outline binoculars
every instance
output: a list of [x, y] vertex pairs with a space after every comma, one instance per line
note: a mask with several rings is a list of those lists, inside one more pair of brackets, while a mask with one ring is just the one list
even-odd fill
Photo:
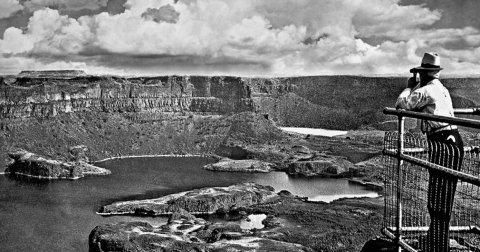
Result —
[[413, 74], [413, 78], [417, 79], [417, 75], [420, 71], [418, 69], [412, 68], [408, 71]]

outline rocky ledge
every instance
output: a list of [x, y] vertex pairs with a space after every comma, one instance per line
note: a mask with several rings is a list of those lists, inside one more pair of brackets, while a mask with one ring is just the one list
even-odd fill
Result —
[[344, 157], [340, 157], [328, 155], [320, 155], [313, 159], [304, 161], [299, 161], [291, 162], [288, 167], [287, 173], [290, 175], [314, 176], [329, 177], [333, 177], [346, 176], [346, 173], [355, 166]]
[[[209, 218], [210, 222], [194, 216], [190, 213], [182, 209], [172, 213], [166, 225], [154, 226], [145, 222], [138, 222], [106, 224], [95, 227], [91, 232], [89, 238], [89, 247], [91, 252], [104, 251], [334, 251], [360, 251], [365, 241], [377, 234], [381, 226], [383, 199], [351, 199], [339, 200], [329, 204], [308, 202], [284, 191], [257, 204], [245, 204], [225, 214], [223, 220]], [[242, 229], [237, 219], [244, 218], [251, 214], [263, 214], [267, 217], [262, 222], [263, 226], [258, 229]], [[202, 189], [216, 191], [218, 188]]]
[[57, 160], [49, 159], [33, 153], [23, 150], [17, 150], [19, 151], [12, 152], [8, 154], [13, 161], [9, 165], [5, 171], [5, 173], [16, 176], [27, 176], [42, 179], [76, 179], [81, 178], [87, 175], [107, 175], [112, 173], [109, 170], [95, 166], [89, 164], [83, 160], [79, 160], [67, 162]]
[[203, 188], [170, 195], [154, 199], [132, 201], [118, 202], [105, 206], [100, 209], [99, 214], [104, 215], [119, 215], [123, 214], [136, 215], [147, 215], [152, 216], [165, 215], [169, 215], [182, 209], [193, 214], [210, 214], [218, 212], [228, 212], [232, 209], [257, 204], [275, 196], [273, 187], [264, 186], [253, 183], [243, 183], [226, 187]]
[[114, 251], [252, 251], [252, 249], [256, 251], [313, 251], [310, 249], [298, 244], [273, 240], [271, 239], [254, 236], [252, 232], [241, 229], [238, 224], [228, 223], [209, 223], [186, 212], [181, 210], [171, 216], [167, 224], [159, 227], [155, 227], [145, 222], [137, 222], [110, 224], [98, 226], [90, 233], [89, 240], [89, 252]]
[[266, 173], [272, 171], [274, 165], [271, 163], [265, 162], [258, 160], [253, 160], [249, 159], [245, 160], [235, 160], [227, 158], [223, 158], [216, 163], [209, 164], [203, 167], [207, 170], [215, 171], [238, 172], [253, 172]]

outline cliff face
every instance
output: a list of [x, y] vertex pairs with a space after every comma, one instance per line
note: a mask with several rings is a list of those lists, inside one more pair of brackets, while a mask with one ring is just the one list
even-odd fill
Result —
[[[63, 156], [69, 146], [84, 144], [91, 149], [90, 157], [97, 158], [128, 154], [199, 153], [210, 152], [216, 148], [230, 129], [231, 120], [224, 116], [239, 113], [265, 116], [279, 126], [316, 127], [338, 129], [354, 129], [365, 126], [381, 128], [383, 122], [394, 119], [383, 115], [382, 108], [393, 105], [397, 96], [405, 86], [406, 78], [383, 78], [348, 76], [328, 76], [277, 78], [255, 78], [184, 76], [144, 77], [127, 78], [110, 76], [91, 76], [69, 72], [67, 76], [36, 74], [0, 77], [0, 150], [4, 157], [6, 151], [17, 147], [48, 156]], [[480, 107], [480, 91], [478, 79], [442, 79], [451, 93], [455, 107]], [[0, 157], [0, 165], [5, 159]]]
[[[384, 107], [393, 107], [398, 95], [405, 87], [407, 78], [401, 77], [371, 77], [349, 76], [314, 76], [310, 77], [298, 77], [274, 79], [245, 79], [252, 90], [252, 98], [257, 109], [261, 113], [266, 114], [280, 125], [303, 127], [315, 127], [347, 130], [367, 126], [382, 128], [383, 123], [396, 118], [385, 116], [382, 111]], [[469, 107], [478, 107], [480, 103], [480, 80], [471, 78], [452, 78], [450, 79], [442, 79], [442, 83], [450, 90], [454, 106], [458, 108]]]
[[181, 77], [173, 76], [167, 77], [139, 78], [96, 77], [89, 76], [66, 79], [56, 78], [15, 78], [3, 79], [0, 88], [0, 119], [29, 118], [41, 118], [54, 117], [61, 113], [72, 113], [85, 111], [117, 113], [130, 112], [160, 112], [164, 113], [191, 112], [202, 114], [221, 114], [244, 111], [253, 110], [248, 87], [246, 87], [240, 78], [224, 77], [207, 78], [203, 77]]
[[[405, 78], [386, 78], [347, 76], [324, 76], [281, 78], [266, 79], [229, 77], [175, 76], [140, 78], [130, 78], [87, 76], [69, 78], [51, 77], [12, 77], [0, 79], [0, 120], [20, 118], [51, 118], [63, 113], [90, 112], [124, 113], [129, 112], [143, 112], [209, 115], [221, 115], [249, 111], [268, 114], [269, 118], [283, 126], [298, 126], [321, 127], [341, 129], [352, 129], [364, 125], [370, 125], [384, 121], [386, 117], [381, 113], [384, 107], [393, 105], [397, 96], [405, 86]], [[472, 107], [480, 105], [480, 91], [478, 79], [464, 78], [441, 80], [451, 93], [455, 107]]]

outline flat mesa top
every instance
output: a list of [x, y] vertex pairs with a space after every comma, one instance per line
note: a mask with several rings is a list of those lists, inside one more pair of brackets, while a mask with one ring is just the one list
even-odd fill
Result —
[[87, 74], [82, 70], [45, 70], [43, 71], [21, 71], [18, 75], [18, 77], [71, 77], [80, 76], [84, 76]]

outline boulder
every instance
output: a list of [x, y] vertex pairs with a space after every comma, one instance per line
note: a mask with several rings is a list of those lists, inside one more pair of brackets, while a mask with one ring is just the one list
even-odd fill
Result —
[[207, 170], [217, 171], [240, 172], [257, 172], [266, 173], [271, 171], [274, 165], [270, 163], [257, 160], [248, 159], [244, 160], [233, 160], [228, 158], [224, 158], [217, 162], [218, 163], [209, 164], [203, 167]]
[[291, 151], [293, 152], [291, 156], [291, 159], [295, 160], [300, 161], [308, 160], [314, 158], [315, 154], [315, 152], [314, 152], [307, 147], [302, 145], [295, 145], [291, 147]]
[[17, 150], [19, 151], [12, 152], [8, 154], [13, 161], [4, 172], [14, 175], [26, 176], [43, 179], [77, 179], [89, 175], [107, 175], [112, 173], [109, 170], [91, 165], [83, 161], [73, 162], [65, 162], [46, 158], [36, 154], [23, 150]]
[[104, 215], [126, 214], [135, 215], [147, 215], [151, 216], [164, 215], [169, 215], [182, 209], [193, 214], [209, 214], [217, 212], [228, 212], [236, 208], [249, 206], [263, 202], [268, 199], [275, 197], [276, 195], [272, 187], [264, 186], [253, 183], [243, 183], [226, 187], [217, 187], [198, 189], [180, 193], [169, 195], [154, 199], [119, 202], [104, 206], [100, 209], [99, 214]]
[[183, 209], [178, 209], [180, 210], [172, 214], [169, 218], [167, 223], [170, 224], [171, 224], [175, 221], [179, 220], [184, 219], [188, 221], [193, 221], [193, 222], [197, 221], [197, 218], [195, 216], [188, 212]]
[[72, 161], [77, 161], [90, 162], [86, 153], [88, 152], [88, 147], [84, 145], [76, 145], [78, 146], [73, 146], [69, 148], [69, 152], [72, 158]]
[[383, 186], [384, 174], [384, 170], [383, 157], [380, 155], [358, 163], [357, 163], [352, 167], [350, 167], [349, 174], [353, 177], [352, 182], [362, 184], [372, 189], [377, 190], [382, 190]]

